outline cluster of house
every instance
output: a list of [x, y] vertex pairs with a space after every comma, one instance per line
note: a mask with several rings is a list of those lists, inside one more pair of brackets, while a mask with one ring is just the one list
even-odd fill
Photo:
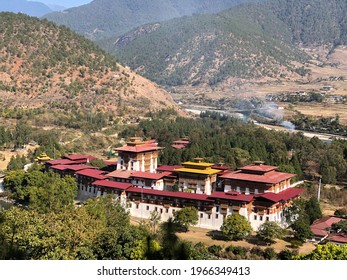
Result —
[[153, 140], [147, 141], [134, 137], [125, 146], [117, 148], [118, 156], [117, 162], [105, 161], [105, 168], [99, 169], [88, 164], [94, 157], [78, 154], [70, 155], [63, 158], [45, 161], [46, 169], [56, 172], [63, 176], [75, 176], [78, 187], [78, 200], [85, 200], [89, 198], [111, 194], [128, 208], [131, 216], [142, 218], [149, 218], [153, 210], [159, 212], [162, 220], [167, 220], [176, 211], [185, 207], [194, 206], [198, 211], [199, 220], [197, 226], [212, 229], [219, 229], [227, 215], [238, 213], [247, 219], [255, 230], [263, 223], [267, 221], [275, 221], [284, 225], [283, 210], [290, 205], [295, 198], [299, 197], [304, 190], [296, 187], [297, 183], [292, 184], [291, 179], [296, 175], [277, 171], [277, 166], [264, 165], [261, 161], [245, 166], [235, 171], [230, 171], [228, 167], [221, 164], [215, 164], [204, 162], [201, 158], [197, 158], [190, 162], [185, 162], [177, 166], [158, 166], [158, 155], [162, 148]]
[[347, 219], [340, 218], [340, 217], [328, 216], [315, 221], [314, 222], [310, 227], [314, 237], [313, 240], [316, 243], [322, 243], [327, 242], [334, 243], [338, 245], [345, 244], [347, 243], [347, 233], [343, 231], [336, 231], [333, 227], [333, 225], [339, 222], [346, 220]]

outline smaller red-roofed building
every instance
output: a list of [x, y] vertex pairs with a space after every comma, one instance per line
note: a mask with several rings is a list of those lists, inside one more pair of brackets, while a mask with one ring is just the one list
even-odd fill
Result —
[[81, 154], [70, 154], [72, 155], [67, 155], [63, 157], [66, 159], [67, 159], [80, 163], [88, 163], [92, 160], [96, 158], [93, 156]]
[[102, 170], [110, 172], [115, 171], [117, 168], [117, 161], [109, 161], [105, 160], [102, 162], [104, 162], [106, 166], [102, 168]]
[[121, 182], [131, 183], [132, 182], [132, 178], [131, 175], [137, 171], [127, 170], [116, 170], [107, 174], [106, 175], [107, 178], [112, 181]]
[[148, 172], [155, 173], [158, 165], [158, 158], [159, 152], [164, 148], [158, 147], [158, 143], [154, 140], [143, 141], [140, 137], [133, 137], [125, 146], [114, 149], [118, 152], [117, 170], [128, 170]]
[[146, 188], [156, 190], [164, 190], [164, 178], [167, 176], [171, 175], [171, 172], [155, 173], [137, 171], [131, 174], [132, 182], [133, 185], [140, 188]]
[[332, 230], [332, 225], [341, 221], [345, 220], [345, 219], [337, 217], [332, 216], [328, 216], [317, 220], [313, 222], [313, 223], [310, 227], [311, 230], [314, 236], [313, 241], [317, 243], [320, 243], [324, 241], [328, 241], [339, 245], [340, 244], [346, 244], [347, 242], [347, 234], [342, 232], [336, 232]]
[[98, 180], [92, 183], [93, 186], [96, 190], [96, 196], [104, 196], [108, 194], [112, 194], [114, 198], [118, 198], [120, 199], [122, 195], [125, 195], [125, 191], [133, 186], [131, 183], [128, 183], [118, 182], [102, 179], [103, 180]]
[[291, 179], [297, 175], [293, 174], [276, 171], [277, 167], [273, 166], [265, 165], [261, 163], [258, 163], [250, 165], [241, 168], [236, 171], [225, 173], [219, 177], [224, 183], [224, 188], [225, 192], [232, 191], [248, 194], [254, 194], [271, 192], [274, 193], [278, 193], [291, 187]]
[[138, 171], [124, 170], [116, 170], [106, 175], [110, 180], [118, 182], [124, 182], [131, 183], [135, 186], [142, 188], [146, 188], [160, 190], [164, 190], [164, 178], [171, 175], [171, 172], [154, 173]]
[[190, 146], [190, 142], [189, 138], [182, 138], [177, 140], [176, 140], [172, 142], [171, 147], [175, 149], [184, 149]]
[[59, 174], [63, 177], [64, 176], [69, 176], [74, 177], [76, 172], [81, 170], [88, 169], [94, 169], [96, 168], [89, 165], [83, 164], [57, 164], [59, 165], [54, 165], [49, 168], [51, 170]]
[[105, 175], [107, 173], [104, 171], [93, 168], [86, 168], [88, 169], [83, 169], [78, 171], [75, 173], [77, 185], [78, 185], [78, 197], [80, 200], [84, 200], [93, 197], [97, 196], [97, 189], [92, 185], [95, 181], [99, 180], [103, 180], [107, 178]]

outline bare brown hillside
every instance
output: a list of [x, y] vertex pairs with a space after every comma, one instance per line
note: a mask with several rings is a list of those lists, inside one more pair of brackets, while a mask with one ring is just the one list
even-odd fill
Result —
[[112, 111], [116, 114], [122, 113], [122, 115], [132, 114], [141, 115], [154, 110], [172, 107], [178, 109], [169, 94], [154, 84], [118, 64], [115, 58], [108, 55], [91, 42], [64, 27], [59, 27], [48, 21], [17, 14], [5, 13], [0, 13], [0, 104], [4, 107], [38, 108], [42, 107], [48, 109], [58, 108], [67, 110], [80, 107], [97, 109], [101, 111]]

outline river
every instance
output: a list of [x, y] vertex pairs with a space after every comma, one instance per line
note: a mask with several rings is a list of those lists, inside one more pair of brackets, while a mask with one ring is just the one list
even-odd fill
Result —
[[[347, 141], [347, 137], [332, 134], [316, 133], [315, 132], [299, 130], [288, 127], [282, 126], [271, 125], [260, 123], [254, 120], [248, 120], [253, 122], [254, 124], [265, 128], [271, 130], [284, 131], [292, 133], [303, 133], [304, 136], [310, 138], [316, 137], [321, 140], [325, 142], [330, 143], [331, 142], [333, 138], [345, 140]], [[227, 116], [231, 116], [239, 119], [246, 120], [247, 118], [244, 114], [240, 113], [231, 113], [226, 111], [218, 110], [211, 108], [206, 108], [206, 109], [198, 106], [194, 107], [194, 106], [185, 107], [184, 109], [189, 112], [196, 115], [200, 115], [201, 112], [210, 111], [217, 112], [221, 114], [223, 114]]]

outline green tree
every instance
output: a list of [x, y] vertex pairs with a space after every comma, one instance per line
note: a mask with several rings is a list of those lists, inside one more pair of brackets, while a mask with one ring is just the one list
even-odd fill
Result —
[[32, 129], [26, 122], [19, 120], [21, 121], [18, 121], [15, 128], [14, 135], [15, 147], [21, 147], [28, 143], [29, 141], [30, 135], [32, 131]]
[[150, 213], [149, 226], [152, 233], [152, 234], [156, 234], [157, 232], [157, 228], [160, 222], [161, 216], [159, 212], [155, 211], [151, 211]]
[[177, 211], [175, 211], [174, 216], [174, 222], [184, 229], [186, 231], [187, 231], [189, 226], [192, 225], [196, 225], [198, 221], [198, 210], [194, 207], [185, 207]]
[[101, 221], [105, 227], [109, 227], [116, 228], [119, 230], [126, 227], [130, 224], [130, 219], [129, 214], [120, 204], [120, 203], [114, 200], [112, 195], [107, 195], [107, 196], [93, 198], [86, 200], [85, 206], [90, 215], [96, 219]]
[[302, 242], [306, 242], [306, 240], [311, 239], [313, 236], [313, 234], [310, 228], [310, 226], [308, 220], [303, 217], [299, 217], [291, 226], [291, 227], [294, 232], [294, 238]]
[[317, 199], [318, 198], [312, 197], [307, 201], [306, 202], [305, 207], [305, 211], [309, 218], [309, 223], [311, 224], [316, 220], [322, 218], [322, 213], [319, 203]]
[[284, 229], [278, 224], [278, 223], [270, 221], [272, 222], [266, 222], [260, 225], [257, 232], [257, 238], [261, 241], [266, 243], [267, 244], [275, 243], [275, 239], [282, 239], [285, 233]]
[[326, 243], [328, 244], [321, 245], [317, 245], [316, 249], [312, 252], [310, 254], [297, 256], [295, 259], [304, 260], [346, 260], [347, 258], [347, 245], [345, 244], [341, 245], [337, 245], [332, 243]]
[[333, 230], [337, 232], [341, 232], [342, 233], [347, 234], [347, 220], [342, 220], [338, 222], [333, 224], [332, 227]]
[[314, 219], [316, 213], [307, 213], [306, 209], [312, 209], [311, 204], [315, 204], [314, 200], [307, 205], [307, 201], [301, 198], [295, 200], [291, 206], [284, 211], [284, 215], [287, 223], [294, 233], [294, 238], [300, 241], [300, 242], [304, 242], [308, 239], [312, 238], [313, 234], [310, 228], [310, 219]]
[[[93, 219], [83, 207], [75, 209], [68, 209], [58, 213], [53, 213], [41, 214], [35, 211], [27, 210], [16, 207], [12, 207], [5, 213], [3, 222], [0, 225], [0, 233], [7, 245], [8, 249], [5, 258], [20, 259], [70, 259], [77, 259], [82, 256], [82, 251], [85, 257], [86, 257], [96, 237], [102, 229], [100, 221]], [[88, 258], [93, 258], [91, 254], [88, 254]]]
[[162, 249], [162, 253], [163, 259], [176, 259], [176, 249], [179, 243], [179, 239], [177, 235], [176, 236], [177, 229], [178, 231], [177, 224], [172, 220], [174, 219], [170, 217], [167, 221], [162, 223], [160, 226], [160, 242]]
[[248, 236], [252, 232], [252, 228], [250, 224], [246, 219], [246, 218], [237, 213], [227, 216], [224, 220], [221, 229], [222, 233], [230, 240], [241, 240]]
[[77, 186], [74, 178], [70, 177], [65, 177], [61, 178], [58, 174], [52, 172], [44, 173], [37, 171], [35, 171], [32, 173], [41, 174], [32, 182], [29, 181], [28, 189], [29, 188], [29, 208], [42, 213], [58, 212], [63, 210], [67, 208], [73, 208], [73, 201], [77, 194]]
[[105, 162], [103, 160], [95, 158], [96, 159], [92, 159], [90, 162], [91, 165], [98, 168], [99, 169], [101, 169], [107, 166]]
[[129, 225], [121, 229], [110, 227], [106, 228], [98, 237], [93, 247], [95, 256], [101, 260], [138, 260], [145, 259], [147, 252], [149, 249], [147, 245], [146, 238], [146, 233], [138, 227], [131, 225]]
[[22, 156], [22, 157], [17, 154], [14, 158], [14, 156], [11, 157], [9, 164], [8, 162], [7, 170], [19, 170], [23, 169], [24, 166], [27, 162], [24, 156]]

